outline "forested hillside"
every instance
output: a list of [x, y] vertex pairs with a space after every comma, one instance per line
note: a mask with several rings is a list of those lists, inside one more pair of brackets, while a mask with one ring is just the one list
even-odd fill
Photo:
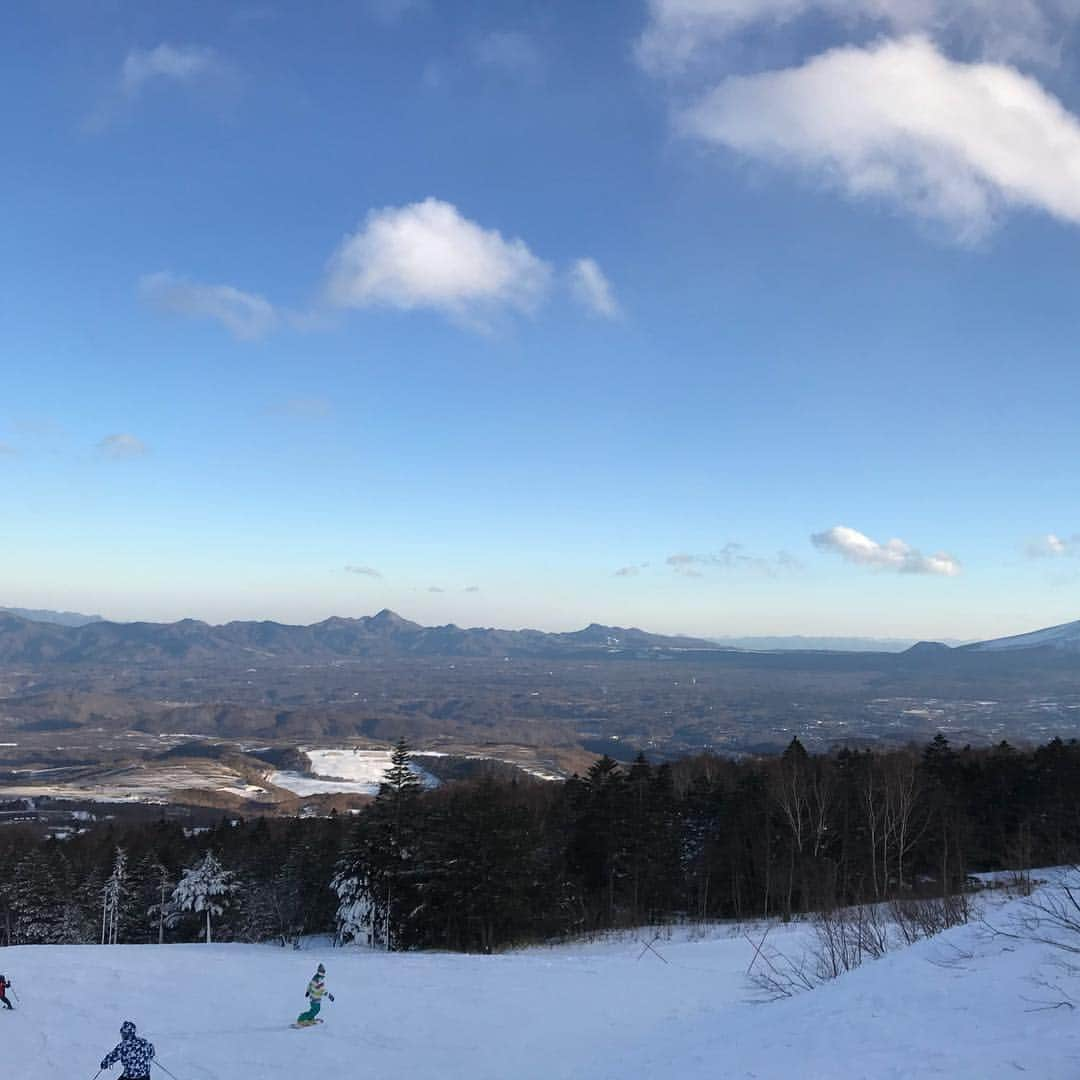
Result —
[[14, 825], [0, 833], [0, 858], [9, 870], [0, 881], [0, 925], [5, 943], [128, 942], [214, 940], [289, 941], [313, 932], [400, 949], [441, 948], [475, 951], [657, 921], [790, 915], [864, 901], [959, 892], [973, 870], [1064, 863], [1080, 852], [1080, 744], [1057, 741], [1027, 752], [1003, 744], [989, 750], [955, 749], [940, 735], [922, 749], [810, 755], [794, 740], [782, 756], [738, 762], [705, 756], [653, 767], [642, 758], [625, 767], [606, 757], [566, 784], [488, 779], [423, 791], [408, 768], [408, 748], [400, 744], [378, 799], [363, 813], [319, 819], [226, 821], [202, 832], [168, 822], [124, 827], [102, 822], [64, 840], [43, 839]]

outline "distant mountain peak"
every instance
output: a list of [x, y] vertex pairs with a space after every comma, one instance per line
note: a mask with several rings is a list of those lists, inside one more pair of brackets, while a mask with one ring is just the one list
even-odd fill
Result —
[[904, 650], [904, 655], [913, 656], [931, 655], [947, 653], [952, 651], [950, 647], [943, 643], [935, 641], [919, 641], [906, 650]]
[[105, 621], [101, 615], [93, 614], [85, 614], [68, 611], [58, 611], [43, 609], [29, 609], [14, 607], [0, 607], [0, 613], [8, 614], [33, 622], [72, 627], [76, 627]]
[[975, 652], [995, 652], [1045, 648], [1065, 652], [1080, 652], [1080, 620], [1071, 622], [1016, 635], [982, 641], [964, 647], [964, 651]]

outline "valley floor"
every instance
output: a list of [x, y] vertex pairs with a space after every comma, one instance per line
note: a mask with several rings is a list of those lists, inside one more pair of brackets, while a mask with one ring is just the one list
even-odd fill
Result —
[[[1080, 978], [1063, 977], [1045, 946], [994, 938], [974, 923], [888, 955], [809, 993], [767, 1004], [754, 1004], [745, 974], [754, 952], [741, 933], [725, 926], [707, 940], [659, 940], [654, 944], [666, 963], [632, 937], [487, 957], [440, 954], [392, 954], [310, 946], [303, 951], [240, 945], [29, 947], [0, 948], [0, 970], [13, 979], [22, 1003], [0, 1016], [0, 1056], [6, 1075], [34, 1080], [90, 1080], [127, 1018], [156, 1044], [160, 1061], [177, 1080], [357, 1080], [405, 1075], [420, 1080], [586, 1080], [800, 1080], [1035, 1077], [1056, 1080], [1080, 1076], [1080, 1017], [1069, 1007], [1047, 1008], [1063, 996], [1036, 983], [1047, 978], [1080, 999]], [[324, 1005], [325, 1024], [308, 1031], [288, 1027], [304, 1006], [304, 986], [320, 960], [337, 1002]], [[810, 945], [806, 926], [772, 927], [768, 942], [793, 958]], [[1007, 922], [1012, 903], [991, 903], [987, 915], [996, 925]]]

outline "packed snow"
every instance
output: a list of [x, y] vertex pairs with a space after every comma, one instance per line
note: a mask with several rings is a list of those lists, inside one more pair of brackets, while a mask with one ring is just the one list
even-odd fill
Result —
[[[156, 1044], [159, 1062], [178, 1080], [294, 1080], [299, 1076], [412, 1076], [445, 1080], [713, 1080], [720, 1076], [734, 1080], [907, 1080], [935, 1076], [961, 1080], [1025, 1076], [1064, 1080], [1080, 1073], [1080, 1028], [1072, 1009], [1053, 1006], [1064, 994], [1039, 983], [1046, 980], [1077, 992], [1080, 980], [1063, 975], [1047, 946], [993, 936], [975, 922], [876, 960], [813, 991], [771, 1003], [755, 1003], [746, 977], [763, 927], [717, 928], [702, 940], [685, 931], [654, 940], [648, 931], [597, 942], [485, 956], [377, 952], [309, 943], [303, 951], [248, 945], [13, 947], [0, 951], [0, 963], [20, 996], [16, 1011], [1, 1016], [5, 1072], [32, 1080], [89, 1079], [129, 1018]], [[318, 961], [327, 966], [327, 984], [337, 1001], [323, 1005], [324, 1025], [305, 1031], [288, 1027], [305, 1006], [303, 991]], [[812, 940], [807, 924], [773, 925], [769, 945], [793, 957]], [[1021, 900], [990, 904], [989, 921], [1003, 927]]]

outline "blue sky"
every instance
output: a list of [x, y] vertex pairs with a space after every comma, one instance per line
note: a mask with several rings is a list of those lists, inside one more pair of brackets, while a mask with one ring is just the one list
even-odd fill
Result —
[[0, 85], [7, 101], [0, 209], [6, 256], [0, 266], [0, 477], [6, 510], [0, 540], [0, 603], [97, 610], [110, 617], [310, 620], [393, 608], [423, 622], [571, 628], [592, 620], [698, 634], [792, 633], [974, 638], [1030, 629], [1080, 616], [1076, 264], [1080, 255], [1080, 76], [1075, 60], [1077, 7], [1061, 0], [658, 0], [609, 4], [355, 0], [251, 4], [40, 1], [0, 10]]

